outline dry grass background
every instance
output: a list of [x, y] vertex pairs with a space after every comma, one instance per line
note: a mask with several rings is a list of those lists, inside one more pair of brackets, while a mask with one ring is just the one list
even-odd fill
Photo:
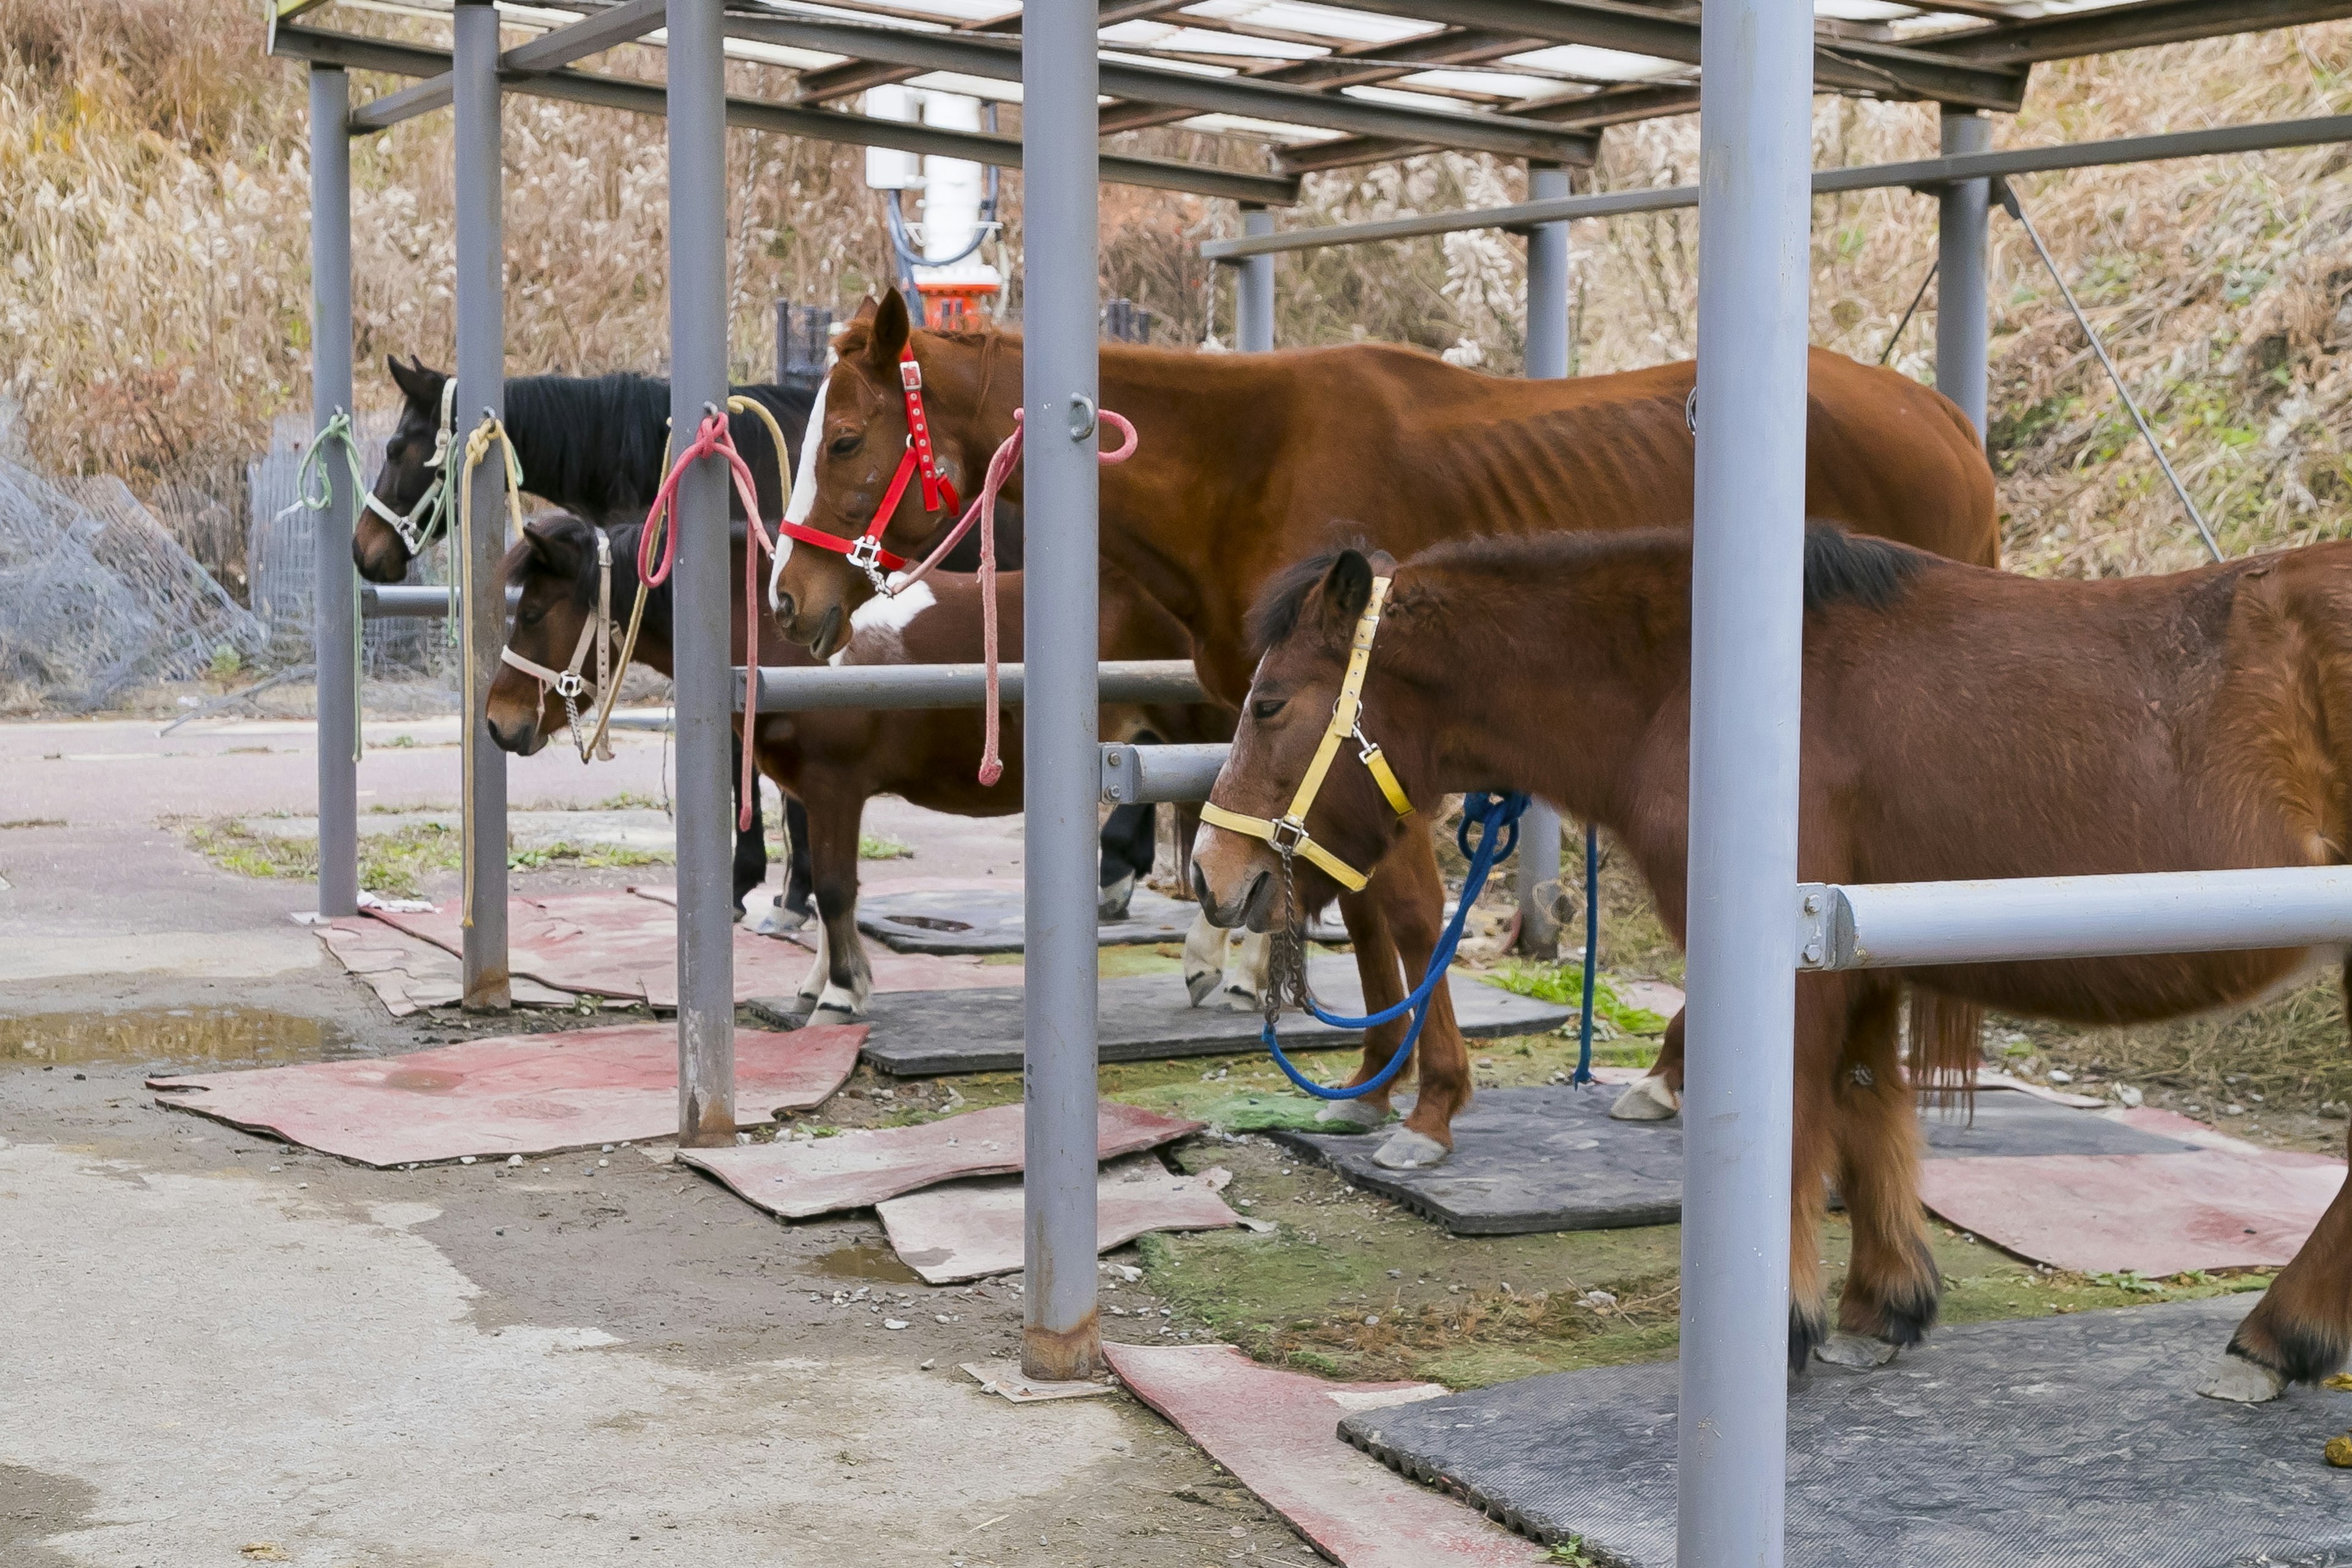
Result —
[[[242, 581], [242, 468], [278, 414], [308, 406], [307, 183], [302, 72], [261, 56], [258, 9], [248, 0], [0, 0], [0, 394], [15, 404], [14, 442], [48, 471], [122, 475], [235, 589]], [[2352, 489], [2352, 188], [2344, 151], [2321, 148], [2035, 177], [2019, 189], [2232, 552], [2336, 535]], [[515, 97], [507, 107], [508, 350], [514, 371], [662, 368], [666, 354], [664, 149], [659, 121]], [[1992, 431], [2011, 564], [2041, 574], [2125, 574], [2194, 564], [2200, 549], [2021, 233], [1994, 218]], [[2005, 146], [2343, 111], [2352, 24], [2334, 24], [2040, 68], [2027, 111], [1995, 134]], [[772, 363], [770, 305], [779, 297], [849, 308], [887, 268], [877, 202], [861, 185], [857, 151], [737, 131], [730, 138], [730, 273], [737, 374], [755, 378]], [[1286, 258], [1278, 267], [1278, 336], [1289, 345], [1377, 338], [1412, 342], [1503, 374], [1520, 367], [1522, 245], [1509, 236], [1475, 234]], [[389, 402], [383, 353], [449, 360], [452, 233], [446, 116], [425, 116], [354, 148], [355, 277], [362, 403]], [[1696, 215], [1682, 211], [1575, 226], [1577, 369], [1592, 374], [1688, 355], [1694, 347]], [[1934, 255], [1934, 204], [1906, 192], [1825, 197], [1815, 204], [1812, 315], [1818, 342], [1874, 360]], [[1229, 205], [1106, 186], [1103, 285], [1157, 311], [1164, 342], [1231, 337], [1232, 293], [1197, 257], [1200, 239], [1235, 227]], [[2294, 1094], [2352, 1098], [2337, 1011], [2305, 994], [2229, 1026], [2200, 1024], [2121, 1046], [2151, 1074], [2202, 1082], [2255, 1042], [2293, 1042]], [[1506, 201], [1521, 193], [1522, 174], [1484, 158], [1447, 155], [1310, 180], [1299, 224]], [[1928, 154], [1937, 143], [1933, 108], [1822, 100], [1816, 111], [1817, 163], [1849, 164]], [[1696, 126], [1688, 119], [1613, 130], [1591, 181], [1603, 189], [1687, 181], [1696, 170]], [[1124, 140], [1153, 151], [1247, 163], [1249, 150], [1166, 130]], [[1932, 376], [1933, 295], [1893, 356], [1906, 374]], [[1020, 242], [1018, 178], [1006, 180], [1007, 246]], [[338, 23], [392, 32], [422, 26], [358, 13]], [[599, 68], [658, 72], [624, 49]], [[768, 73], [733, 67], [745, 89]]]

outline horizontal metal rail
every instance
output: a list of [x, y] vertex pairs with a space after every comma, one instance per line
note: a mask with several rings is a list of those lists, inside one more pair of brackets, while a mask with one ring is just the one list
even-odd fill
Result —
[[1864, 885], [1801, 885], [1795, 963], [1800, 970], [1880, 969], [2160, 953], [2326, 947], [2352, 944], [2352, 867], [2308, 867], [2124, 875]]
[[[446, 585], [378, 584], [362, 583], [360, 589], [361, 616], [363, 619], [445, 618], [452, 613], [452, 590]], [[509, 610], [520, 602], [520, 587], [508, 587], [505, 596]]]
[[[1019, 168], [1023, 154], [1019, 137], [958, 131], [730, 95], [725, 110], [729, 125], [786, 135], [974, 161], [993, 166]], [[1101, 178], [1108, 183], [1166, 189], [1267, 205], [1286, 205], [1297, 199], [1300, 182], [1296, 175], [1270, 175], [1170, 159], [1105, 152], [1100, 158]], [[320, 65], [429, 79], [451, 70], [451, 54], [446, 49], [306, 26], [280, 25], [272, 32], [271, 53]], [[663, 85], [570, 69], [517, 74], [504, 84], [508, 92], [609, 108], [661, 118], [667, 110]], [[363, 105], [352, 124], [356, 134], [372, 132]]]
[[[759, 706], [762, 712], [826, 709], [895, 710], [978, 708], [984, 702], [984, 666], [974, 664], [815, 666], [802, 668], [761, 667]], [[1190, 660], [1102, 661], [1098, 666], [1098, 697], [1106, 703], [1198, 703], [1207, 700]], [[999, 666], [1001, 700], [1009, 707], [1023, 703], [1026, 672], [1021, 663]], [[733, 681], [735, 710], [741, 711], [744, 670], [737, 666]]]
[[[2329, 116], [2036, 148], [2016, 149], [1813, 172], [1814, 195], [1895, 187], [1930, 188], [1973, 179], [2352, 142], [2352, 116]], [[1201, 248], [1205, 259], [1230, 262], [1262, 255], [1485, 229], [1517, 229], [1562, 221], [1696, 206], [1697, 185], [1676, 185], [1545, 199], [1495, 207], [1348, 224], [1208, 241]]]
[[1100, 747], [1101, 799], [1107, 804], [1190, 803], [1207, 800], [1230, 748], [1225, 744], [1156, 744], [1110, 743]]

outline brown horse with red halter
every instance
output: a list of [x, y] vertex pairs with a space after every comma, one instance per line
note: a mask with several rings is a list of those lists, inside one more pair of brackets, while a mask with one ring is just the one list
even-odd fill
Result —
[[[1806, 544], [1798, 877], [1810, 882], [1885, 883], [2342, 864], [2352, 838], [2352, 544], [2329, 544], [2167, 576], [2086, 583], [2041, 581], [1961, 565], [1822, 528]], [[1685, 931], [1690, 716], [1690, 540], [1679, 532], [1458, 541], [1395, 564], [1351, 551], [1303, 562], [1267, 591], [1255, 624], [1265, 652], [1193, 858], [1210, 918], [1279, 927], [1283, 860], [1259, 830], [1280, 812], [1334, 864], [1362, 868], [1423, 833], [1400, 822], [1380, 784], [1343, 754], [1315, 790], [1303, 790], [1357, 648], [1370, 643], [1355, 719], [1414, 801], [1469, 789], [1527, 791], [1607, 827], [1625, 847], [1677, 940]], [[1800, 973], [1796, 984], [1790, 1355], [1799, 1371], [1826, 1329], [1817, 1235], [1827, 1178], [1842, 1194], [1854, 1231], [1839, 1323], [1848, 1332], [1909, 1345], [1935, 1322], [1940, 1286], [1916, 1192], [1920, 1133], [1899, 1056], [1898, 995], [1906, 981], [2012, 1014], [2104, 1026], [2175, 1017], [2255, 999], [2325, 954], [2270, 950]], [[2244, 1322], [2200, 1393], [2256, 1401], [2337, 1370], [2352, 1349], [2352, 1188], [2344, 1189]], [[1973, 1083], [1976, 1040], [1913, 1041], [1916, 1066], [1944, 1082]], [[1331, 883], [1321, 858], [1296, 854], [1289, 868], [1307, 900]], [[1528, 722], [1563, 692], [1574, 693], [1576, 725]], [[1740, 910], [1768, 922], [1794, 911]]]
[[[1192, 635], [1202, 681], [1218, 701], [1239, 706], [1253, 666], [1244, 618], [1261, 588], [1286, 563], [1357, 538], [1402, 555], [1451, 537], [1689, 524], [1694, 444], [1685, 407], [1696, 378], [1689, 363], [1611, 376], [1535, 382], [1482, 376], [1417, 352], [1376, 344], [1249, 355], [1192, 353], [1105, 342], [1100, 349], [1099, 405], [1127, 416], [1140, 438], [1134, 459], [1102, 471], [1101, 554], [1172, 613]], [[793, 638], [829, 654], [877, 583], [847, 558], [851, 549], [913, 556], [954, 519], [908, 491], [910, 429], [920, 428], [939, 477], [969, 483], [1012, 432], [1022, 395], [1022, 343], [1007, 333], [915, 331], [896, 292], [863, 310], [837, 341], [838, 359], [812, 413], [787, 532], [801, 544], [776, 572], [773, 604]], [[1959, 560], [1992, 565], [1999, 549], [1991, 480], [1977, 435], [1953, 404], [1907, 378], [1816, 350], [1811, 363], [1807, 506], [1815, 514]], [[1339, 900], [1371, 1011], [1392, 1005], [1426, 965], [1440, 936], [1443, 889], [1427, 833], [1403, 835], [1370, 890]], [[1410, 1117], [1380, 1154], [1390, 1164], [1434, 1163], [1451, 1149], [1450, 1123], [1470, 1096], [1468, 1055], [1441, 983], [1417, 1048], [1420, 1092]], [[1975, 1038], [1977, 1014], [1923, 996], [1914, 1026]], [[1404, 1027], [1396, 1022], [1368, 1033], [1362, 1082], [1391, 1057]], [[1385, 1089], [1336, 1115], [1366, 1123], [1389, 1114]], [[1671, 1040], [1656, 1093], [1670, 1099], [1681, 1068]]]

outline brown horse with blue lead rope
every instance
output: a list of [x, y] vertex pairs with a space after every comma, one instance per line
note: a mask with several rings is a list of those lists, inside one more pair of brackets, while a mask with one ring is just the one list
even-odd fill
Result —
[[[1696, 381], [1690, 363], [1609, 376], [1534, 382], [1478, 375], [1414, 351], [1375, 345], [1244, 355], [1181, 353], [1106, 342], [1100, 346], [1099, 404], [1131, 419], [1141, 443], [1133, 458], [1101, 474], [1100, 552], [1186, 626], [1204, 687], [1219, 702], [1239, 707], [1254, 660], [1244, 626], [1250, 604], [1284, 565], [1360, 535], [1401, 555], [1452, 537], [1688, 525], [1693, 505], [1693, 441], [1685, 405]], [[953, 519], [926, 510], [919, 488], [903, 482], [895, 510], [877, 515], [910, 442], [907, 379], [916, 379], [940, 472], [968, 493], [1012, 426], [1024, 393], [1021, 342], [1009, 334], [915, 332], [895, 291], [865, 309], [837, 341], [838, 358], [814, 410], [794, 520], [846, 541], [869, 531], [898, 555], [915, 555]], [[1977, 435], [1953, 404], [1907, 378], [1816, 350], [1811, 361], [1807, 505], [1813, 513], [1955, 559], [1990, 566], [1999, 550], [1991, 479]], [[1392, 1005], [1427, 964], [1441, 933], [1443, 889], [1427, 831], [1403, 834], [1372, 889], [1339, 900], [1370, 1010]], [[1442, 981], [1417, 1049], [1421, 1092], [1408, 1119], [1378, 1154], [1390, 1166], [1433, 1163], [1451, 1150], [1451, 1121], [1470, 1099], [1469, 1060]], [[776, 606], [792, 637], [827, 655], [873, 585], [836, 550], [798, 548], [781, 565]], [[1681, 1067], [1672, 1034], [1653, 1079], [1627, 1095], [1633, 1107], [1671, 1115]], [[1974, 1043], [1977, 1012], [1921, 996], [1913, 1027]], [[1359, 1083], [1384, 1066], [1402, 1037], [1401, 1021], [1370, 1031]], [[1386, 1089], [1327, 1114], [1369, 1125], [1389, 1115]]]
[[[1880, 883], [2342, 864], [2352, 839], [2352, 544], [2330, 544], [2163, 577], [2088, 583], [2027, 580], [1820, 528], [1806, 546], [1798, 875], [1808, 882]], [[1439, 545], [1399, 567], [1352, 550], [1300, 563], [1273, 584], [1256, 614], [1254, 644], [1265, 650], [1212, 805], [1195, 847], [1196, 884], [1212, 920], [1277, 925], [1282, 858], [1251, 826], [1286, 808], [1325, 731], [1354, 645], [1373, 640], [1357, 717], [1413, 801], [1469, 790], [1523, 790], [1605, 826], [1625, 845], [1677, 941], [1685, 914], [1691, 612], [1689, 537], [1654, 530], [1609, 537], [1493, 539]], [[1916, 1194], [1920, 1134], [1898, 1056], [1898, 998], [1906, 982], [2016, 1015], [2106, 1026], [2171, 1017], [2256, 999], [2319, 955], [2273, 950], [1802, 973], [1797, 978], [1790, 1359], [1799, 1369], [1826, 1331], [1816, 1236], [1827, 1177], [1842, 1194], [1854, 1230], [1840, 1326], [1900, 1346], [1916, 1342], [1935, 1321], [1940, 1286]], [[2256, 1401], [2336, 1370], [2352, 1349], [2352, 1194], [2343, 1192], [2243, 1323], [2200, 1393]], [[1340, 757], [1300, 816], [1319, 852], [1360, 868], [1422, 835], [1400, 820], [1367, 771]], [[1924, 1081], [1973, 1084], [1975, 1039], [1914, 1038], [1914, 1066]], [[1291, 863], [1308, 900], [1331, 884], [1314, 856]], [[1527, 721], [1571, 693], [1575, 725]], [[1794, 910], [1752, 910], [1748, 919], [1788, 921]]]

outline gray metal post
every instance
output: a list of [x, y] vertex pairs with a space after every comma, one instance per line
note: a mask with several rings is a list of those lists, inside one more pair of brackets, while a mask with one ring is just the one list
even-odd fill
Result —
[[[1240, 262], [1236, 291], [1236, 346], [1243, 352], [1265, 352], [1274, 348], [1274, 257], [1255, 255]], [[1264, 207], [1245, 205], [1242, 209], [1244, 236], [1272, 235], [1275, 226], [1273, 214]]]
[[[1525, 374], [1531, 379], [1559, 379], [1570, 374], [1569, 310], [1569, 225], [1564, 222], [1537, 226], [1528, 230]], [[1558, 956], [1559, 923], [1554, 903], [1562, 885], [1560, 818], [1551, 805], [1533, 801], [1521, 820], [1517, 869], [1520, 922], [1518, 944], [1521, 953], [1549, 962]], [[1569, 171], [1556, 164], [1529, 164], [1528, 198], [1535, 201], [1571, 195]]]
[[[712, 456], [695, 462], [677, 489], [675, 587], [677, 922], [680, 1142], [690, 1146], [732, 1142], [734, 1132], [730, 743], [733, 731], [727, 472], [722, 459]], [[709, 408], [725, 408], [728, 393], [725, 137], [722, 0], [667, 0], [667, 45], [672, 429], [682, 450]]]
[[1028, 435], [1023, 482], [1030, 577], [1024, 620], [1028, 700], [1025, 710], [1025, 1281], [1023, 1366], [1028, 1376], [1063, 1380], [1091, 1375], [1101, 1364], [1096, 1289], [1097, 680], [1097, 437], [1091, 415], [1098, 385], [1097, 6], [1094, 0], [1031, 0], [1023, 28], [1024, 400]]
[[[332, 500], [313, 521], [316, 574], [314, 595], [314, 657], [317, 672], [317, 773], [320, 868], [319, 910], [324, 916], [352, 915], [358, 910], [355, 738], [358, 725], [356, 606], [352, 544], [356, 500], [341, 453], [322, 452], [321, 458]], [[342, 69], [313, 67], [309, 80], [311, 191], [312, 386], [314, 435], [353, 402], [348, 77]]]
[[[456, 423], [460, 444], [488, 410], [503, 416], [502, 190], [499, 16], [487, 0], [461, 0], [454, 15], [453, 78], [456, 230]], [[470, 1010], [510, 1007], [508, 937], [506, 754], [488, 740], [484, 714], [487, 692], [505, 641], [504, 602], [498, 570], [506, 545], [502, 454], [494, 450], [475, 471], [471, 486], [471, 638], [466, 650], [463, 738], [467, 810], [475, 848], [466, 896], [470, 917], [462, 940], [463, 1005]]]
[[[1937, 389], [1967, 413], [1982, 442], [1986, 433], [1989, 340], [1988, 260], [1990, 181], [1980, 179], [1946, 184], [1939, 196], [1936, 377]], [[1992, 124], [1983, 114], [1946, 106], [1941, 112], [1941, 151], [1947, 156], [1989, 151]]]
[[1781, 1562], [1784, 1505], [1794, 980], [1785, 921], [1796, 879], [1809, 264], [1811, 12], [1781, 0], [1711, 0], [1702, 23], [1697, 445], [1693, 597], [1685, 1193], [1682, 1257], [1677, 1559], [1683, 1568], [1773, 1568]]

